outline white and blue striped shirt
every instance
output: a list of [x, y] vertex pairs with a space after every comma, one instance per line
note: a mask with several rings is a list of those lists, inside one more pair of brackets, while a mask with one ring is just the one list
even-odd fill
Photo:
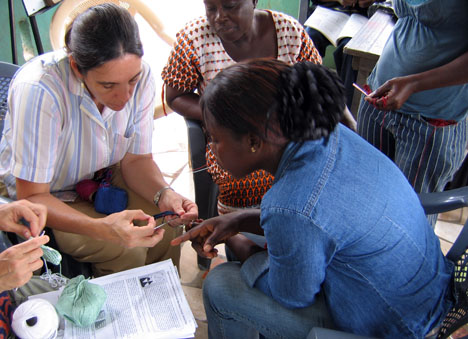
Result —
[[61, 51], [48, 53], [35, 58], [23, 66], [15, 76], [10, 87], [8, 99], [9, 111], [6, 116], [0, 147], [0, 178], [6, 185], [11, 198], [16, 198], [15, 178], [37, 183], [49, 183], [51, 193], [71, 189], [81, 180], [92, 178], [96, 171], [119, 162], [127, 152], [135, 154], [151, 154], [155, 85], [149, 65], [142, 61], [141, 77], [130, 100], [122, 110], [117, 112], [105, 107], [101, 114], [87, 91], [71, 70], [67, 55]]

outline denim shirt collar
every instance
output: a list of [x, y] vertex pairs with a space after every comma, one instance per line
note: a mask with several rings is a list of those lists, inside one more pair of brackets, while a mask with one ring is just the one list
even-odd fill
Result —
[[287, 168], [294, 156], [300, 148], [303, 142], [298, 143], [296, 142], [290, 141], [287, 145], [284, 151], [280, 161], [278, 167], [274, 176], [275, 177], [274, 182], [275, 182], [281, 178], [284, 174], [287, 169]]
[[[274, 182], [276, 182], [284, 175], [287, 170], [289, 165], [293, 160], [298, 151], [303, 147], [304, 141], [298, 142], [290, 141], [287, 145], [284, 151], [275, 174], [275, 178]], [[313, 148], [318, 147], [322, 148], [325, 144], [327, 149], [330, 145], [331, 140], [333, 144], [337, 144], [338, 140], [337, 140], [339, 133], [338, 131], [340, 127], [338, 124], [335, 129], [330, 134], [328, 137], [328, 140], [324, 140], [324, 138], [319, 138], [321, 139], [307, 141], [309, 145], [309, 148]]]

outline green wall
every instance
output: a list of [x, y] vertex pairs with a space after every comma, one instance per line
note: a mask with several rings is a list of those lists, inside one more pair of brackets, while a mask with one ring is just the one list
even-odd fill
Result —
[[[29, 21], [22, 1], [18, 0], [14, 0], [14, 9], [16, 33], [16, 43], [18, 60], [18, 64], [22, 65], [25, 61], [25, 56], [34, 55], [38, 55], [35, 42]], [[10, 36], [9, 14], [8, 1], [4, 0], [0, 2], [0, 61], [12, 62], [12, 56]], [[51, 47], [49, 37], [49, 26], [53, 15], [57, 7], [57, 6], [36, 15], [36, 19], [44, 50], [45, 51], [50, 51]]]
[[[31, 55], [38, 55], [29, 20], [23, 5], [23, 1], [17, 0], [13, 0], [14, 5], [16, 34], [16, 40], [18, 60], [18, 64], [22, 65], [25, 61], [25, 54], [27, 59]], [[0, 38], [0, 61], [12, 62], [12, 57], [10, 35], [8, 1], [4, 0], [0, 2]], [[258, 8], [267, 8], [277, 10], [288, 14], [300, 20], [301, 10], [301, 2], [303, 4], [304, 0], [258, 0]], [[48, 51], [52, 50], [49, 38], [49, 26], [57, 6], [56, 6], [36, 15], [36, 19], [39, 29], [44, 51]], [[202, 0], [193, 0], [197, 2]]]
[[[257, 8], [273, 9], [290, 15], [302, 22], [304, 22], [307, 9], [306, 10], [308, 1], [298, 0], [259, 0]], [[333, 57], [333, 53], [335, 49], [335, 47], [331, 45], [327, 49], [325, 56], [323, 59], [323, 64], [329, 68], [336, 69]]]
[[300, 0], [259, 0], [257, 7], [260, 8], [273, 9], [290, 15], [298, 19], [299, 19], [300, 4]]

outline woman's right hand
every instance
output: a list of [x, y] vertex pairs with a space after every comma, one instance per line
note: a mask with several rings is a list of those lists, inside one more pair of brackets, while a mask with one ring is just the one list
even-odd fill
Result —
[[[33, 203], [27, 200], [23, 199], [22, 200], [14, 201], [10, 203], [0, 205], [0, 229], [7, 232], [13, 232], [27, 239], [33, 236], [38, 236], [45, 226], [47, 215], [47, 209], [44, 205]], [[23, 218], [29, 222], [29, 228], [19, 221]]]
[[416, 92], [416, 82], [414, 81], [412, 76], [404, 76], [391, 79], [387, 81], [381, 86], [366, 97], [365, 100], [373, 105], [380, 110], [386, 111], [397, 110], [401, 108], [402, 106], [412, 94]]
[[49, 241], [49, 237], [44, 235], [39, 237], [33, 238], [16, 245], [10, 247], [0, 253], [0, 290], [5, 291], [22, 286], [28, 282], [32, 276], [34, 271], [42, 267], [43, 263], [41, 259], [43, 252], [40, 246], [45, 244]]
[[238, 233], [239, 226], [238, 219], [236, 216], [237, 213], [230, 213], [228, 214], [208, 219], [189, 229], [182, 235], [172, 240], [171, 245], [176, 246], [187, 240], [191, 240], [193, 249], [200, 255], [207, 258], [213, 258], [217, 256], [217, 251], [215, 248], [216, 245], [224, 242], [231, 237]]
[[[142, 210], [125, 210], [121, 212], [111, 214], [101, 219], [108, 228], [107, 230], [110, 235], [104, 240], [108, 240], [127, 248], [142, 247], [152, 247], [162, 240], [164, 233], [164, 229], [160, 228], [161, 229], [154, 230], [156, 223], [153, 217], [144, 213]], [[146, 221], [148, 225], [142, 226], [135, 226], [133, 222], [135, 220]]]

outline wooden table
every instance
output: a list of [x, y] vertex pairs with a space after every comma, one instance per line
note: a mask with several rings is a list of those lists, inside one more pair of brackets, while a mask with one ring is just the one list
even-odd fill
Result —
[[[394, 21], [393, 16], [381, 10], [377, 10], [376, 12], [369, 20], [355, 35], [344, 48], [344, 53], [349, 54], [353, 56], [352, 66], [358, 73], [356, 83], [361, 86], [366, 83], [368, 76], [373, 69], [393, 29]], [[361, 93], [355, 89], [352, 105], [350, 109], [356, 118], [358, 109]]]

